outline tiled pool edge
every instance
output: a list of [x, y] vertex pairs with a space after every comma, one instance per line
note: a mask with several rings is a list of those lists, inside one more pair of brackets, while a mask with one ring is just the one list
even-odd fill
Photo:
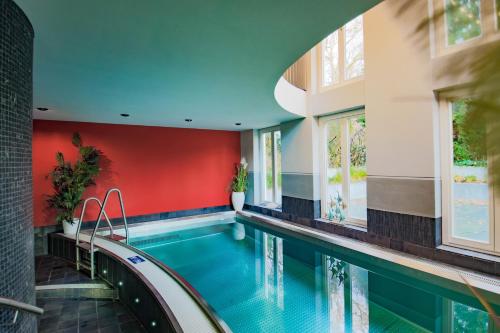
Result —
[[489, 260], [494, 256], [473, 253], [472, 251], [461, 251], [457, 249], [452, 251], [447, 250], [447, 247], [443, 246], [438, 242], [430, 245], [425, 245], [400, 239], [396, 239], [375, 233], [370, 230], [351, 226], [344, 224], [329, 222], [319, 219], [313, 219], [296, 216], [273, 209], [257, 206], [245, 205], [245, 209], [249, 211], [285, 221], [302, 225], [332, 234], [350, 238], [372, 244], [378, 245], [389, 249], [448, 264], [496, 276], [500, 276], [500, 258], [497, 260]]
[[[170, 309], [164, 296], [160, 295], [159, 290], [153, 286], [153, 282], [131, 264], [116, 254], [103, 248], [96, 243], [100, 249], [96, 254], [96, 269], [97, 275], [119, 291], [120, 299], [137, 317], [148, 331], [155, 332], [184, 332], [179, 323], [177, 318]], [[75, 258], [75, 244], [74, 239], [60, 234], [54, 233], [49, 235], [49, 252], [54, 255], [70, 260], [74, 262]], [[132, 247], [115, 241], [105, 240], [99, 237], [101, 241], [112, 243], [116, 246], [122, 247], [130, 252], [137, 253], [144, 257], [153, 264], [159, 266], [154, 258]], [[223, 329], [216, 329], [217, 332], [232, 332], [226, 325]], [[183, 278], [177, 275], [175, 280], [169, 273], [169, 278], [179, 283], [178, 280], [184, 281]], [[123, 286], [129, 286], [131, 285], [137, 287], [130, 292]], [[216, 326], [211, 328], [205, 327], [205, 332], [213, 332]], [[149, 295], [149, 300], [143, 301], [142, 299], [145, 295]], [[137, 303], [137, 295], [141, 295], [141, 301]], [[207, 318], [206, 314], [200, 313], [200, 317]], [[200, 297], [198, 293], [193, 289], [195, 296]], [[188, 296], [193, 298], [192, 294], [185, 291]], [[157, 318], [164, 318], [163, 322]]]
[[[499, 294], [500, 286], [500, 278], [486, 275], [472, 271], [463, 270], [463, 268], [440, 263], [395, 250], [386, 248], [382, 246], [374, 244], [366, 244], [347, 237], [334, 234], [292, 222], [270, 217], [262, 214], [246, 211], [236, 213], [238, 217], [252, 221], [257, 221], [257, 224], [273, 228], [277, 230], [286, 231], [293, 234], [338, 246], [354, 251], [358, 251], [377, 258], [390, 261], [396, 264], [437, 276], [446, 279], [456, 282], [465, 286], [466, 284], [458, 275], [463, 275], [468, 278], [472, 278], [475, 280], [467, 281], [474, 287], [479, 288], [494, 294]], [[494, 287], [481, 280], [481, 278], [494, 280], [495, 284]], [[443, 270], [442, 275], [431, 272], [435, 268]]]

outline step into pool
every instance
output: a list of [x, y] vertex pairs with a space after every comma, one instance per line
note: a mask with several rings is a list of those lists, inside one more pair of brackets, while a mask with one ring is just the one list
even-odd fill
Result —
[[[376, 258], [364, 255], [348, 255], [344, 252], [318, 245], [240, 219], [230, 218], [222, 221], [196, 224], [192, 223], [185, 229], [177, 227], [167, 232], [156, 232], [152, 235], [132, 236], [131, 245], [149, 254], [175, 270], [193, 286], [234, 332], [442, 332], [495, 332], [494, 323], [476, 297], [466, 292], [448, 289], [433, 283], [432, 279], [421, 279], [417, 273], [414, 277], [402, 268], [400, 273], [393, 269], [388, 269]], [[491, 304], [496, 312], [500, 309], [500, 304]]]

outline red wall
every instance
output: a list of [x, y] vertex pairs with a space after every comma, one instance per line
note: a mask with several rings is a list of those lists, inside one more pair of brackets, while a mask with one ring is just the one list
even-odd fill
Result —
[[[85, 145], [93, 145], [102, 151], [105, 156], [101, 165], [103, 169], [94, 186], [87, 190], [85, 197], [97, 195], [101, 200], [109, 187], [117, 187], [122, 190], [127, 216], [191, 209], [229, 204], [229, 188], [235, 164], [240, 160], [240, 132], [172, 128], [69, 122], [35, 120], [33, 124], [33, 170], [34, 226], [43, 226], [55, 224], [54, 213], [47, 207], [46, 196], [52, 192], [50, 181], [46, 176], [55, 164], [55, 155], [57, 151], [63, 152], [67, 160], [74, 161], [77, 156], [77, 149], [71, 145], [72, 133], [79, 132]], [[112, 200], [108, 215], [119, 216], [117, 200]], [[98, 210], [92, 209], [84, 220], [95, 219]]]

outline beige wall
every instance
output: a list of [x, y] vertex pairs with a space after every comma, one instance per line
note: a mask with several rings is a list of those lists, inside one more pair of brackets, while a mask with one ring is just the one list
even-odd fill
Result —
[[[364, 105], [366, 110], [367, 130], [368, 174], [376, 176], [402, 177], [435, 177], [439, 175], [436, 165], [436, 105], [432, 87], [432, 69], [429, 45], [417, 45], [410, 37], [414, 28], [423, 16], [414, 14], [396, 18], [395, 13], [399, 0], [387, 0], [367, 12], [364, 17], [365, 47], [365, 72], [364, 79], [333, 89], [318, 92], [309, 96], [309, 112], [316, 116], [329, 114]], [[427, 0], [416, 0], [425, 4]]]

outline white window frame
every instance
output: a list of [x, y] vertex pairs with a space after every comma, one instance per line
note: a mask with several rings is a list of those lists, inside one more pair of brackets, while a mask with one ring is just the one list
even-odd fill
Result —
[[[320, 136], [319, 140], [320, 146], [320, 172], [321, 208], [321, 217], [323, 218], [327, 212], [326, 210], [328, 206], [328, 166], [327, 129], [327, 124], [332, 121], [340, 121], [342, 135], [341, 136], [341, 143], [342, 147], [341, 152], [342, 178], [342, 195], [343, 201], [346, 205], [346, 220], [342, 222], [345, 223], [365, 227], [367, 226], [367, 220], [358, 219], [350, 217], [349, 211], [350, 197], [350, 152], [348, 119], [365, 114], [365, 108], [357, 110], [342, 112], [328, 116], [326, 116], [319, 118]], [[342, 134], [347, 133], [347, 135]]]
[[[339, 79], [337, 83], [333, 82], [332, 84], [328, 85], [324, 85], [323, 55], [324, 40], [319, 43], [319, 52], [317, 52], [318, 62], [321, 66], [318, 66], [320, 72], [318, 76], [318, 86], [320, 91], [325, 91], [337, 88], [342, 86], [348, 84], [363, 80], [365, 72], [366, 67], [366, 63], [364, 63], [363, 74], [352, 78], [347, 80], [345, 78], [345, 54], [346, 50], [345, 43], [345, 25], [337, 30], [338, 32], [338, 46], [339, 62], [338, 66], [339, 70]], [[365, 20], [364, 15], [361, 15], [363, 23], [363, 59], [365, 59]]]
[[[278, 196], [278, 174], [276, 166], [277, 153], [275, 137], [275, 132], [281, 132], [280, 126], [273, 126], [273, 127], [262, 129], [259, 132], [260, 161], [261, 177], [260, 176], [261, 187], [261, 191], [260, 202], [262, 205], [271, 204], [276, 204], [276, 208], [281, 205], [282, 200]], [[266, 176], [265, 153], [265, 140], [263, 140], [264, 135], [271, 132], [272, 142], [272, 167], [273, 171], [272, 180], [273, 184], [272, 189], [272, 193], [273, 201], [266, 201]]]
[[[442, 190], [442, 225], [443, 243], [452, 246], [459, 247], [492, 254], [500, 255], [500, 200], [495, 197], [492, 181], [492, 177], [488, 177], [489, 182], [489, 197], [490, 201], [489, 206], [489, 239], [487, 243], [465, 239], [453, 236], [453, 218], [454, 214], [453, 199], [453, 174], [452, 170], [453, 166], [453, 145], [452, 102], [466, 97], [453, 95], [445, 95], [441, 94], [439, 102], [440, 134], [440, 138]], [[491, 158], [488, 158], [488, 169], [491, 170], [493, 162]]]

